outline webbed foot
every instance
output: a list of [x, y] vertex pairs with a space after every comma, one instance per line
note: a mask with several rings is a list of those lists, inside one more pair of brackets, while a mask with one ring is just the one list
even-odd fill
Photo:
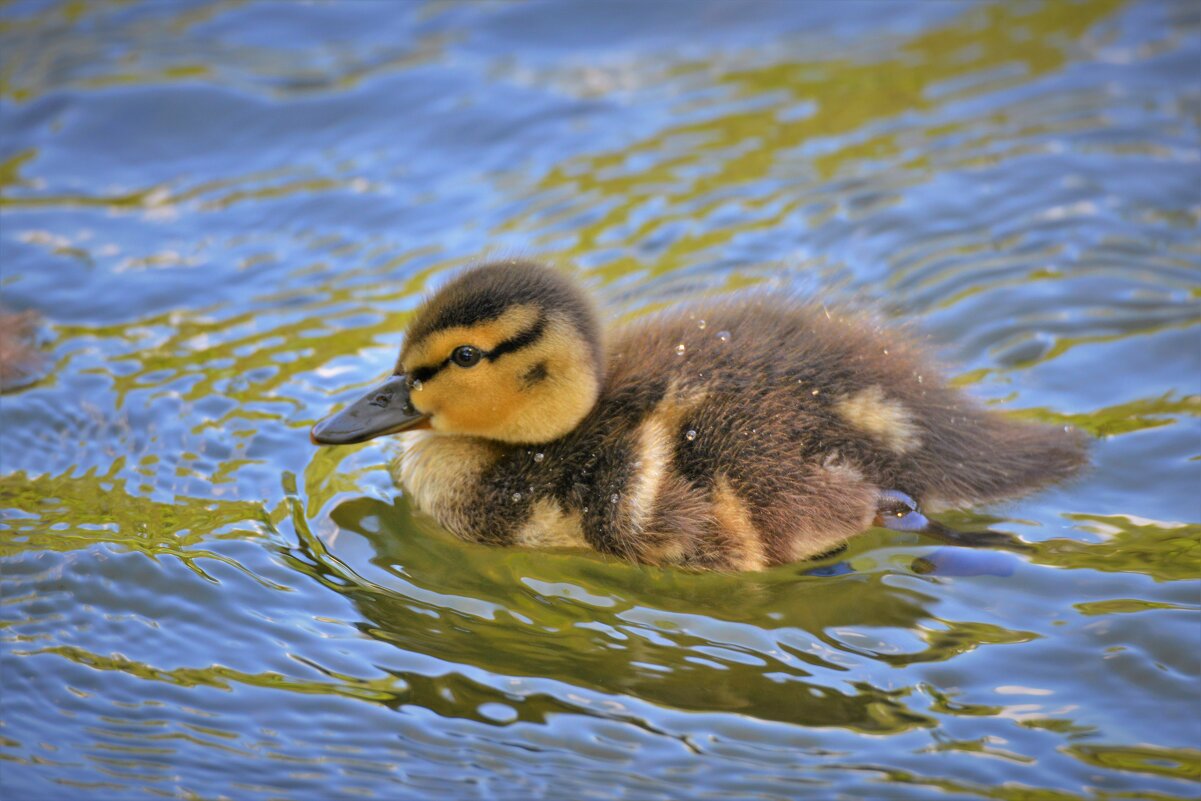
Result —
[[874, 524], [897, 531], [912, 532], [924, 531], [930, 526], [930, 522], [918, 509], [917, 502], [907, 494], [896, 490], [883, 490], [878, 494], [877, 511]]
[[1014, 535], [990, 530], [971, 532], [961, 532], [926, 518], [918, 509], [917, 503], [911, 496], [896, 490], [884, 490], [879, 493], [875, 524], [892, 530], [926, 534], [950, 545], [965, 547], [990, 547], [1016, 551], [1029, 551], [1033, 549]]

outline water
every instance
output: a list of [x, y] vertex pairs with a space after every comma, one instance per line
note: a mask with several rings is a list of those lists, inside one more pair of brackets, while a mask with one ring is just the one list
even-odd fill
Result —
[[[1201, 6], [1192, 1], [995, 4], [689, 3], [141, 4], [14, 2], [0, 7], [0, 241], [5, 305], [42, 313], [49, 375], [0, 401], [4, 641], [0, 781], [5, 799], [658, 798], [1195, 798], [1200, 778], [1201, 487]], [[1032, 552], [950, 550], [920, 535], [872, 530], [836, 560], [732, 577], [640, 568], [571, 552], [543, 553], [460, 544], [414, 513], [388, 480], [386, 442], [317, 451], [306, 440], [311, 422], [386, 374], [419, 295], [469, 260], [515, 253], [573, 268], [616, 318], [753, 285], [865, 300], [920, 326], [971, 392], [1019, 415], [1079, 426], [1096, 436], [1093, 468], [1079, 481], [1008, 505], [938, 516], [959, 529], [1008, 531], [1033, 543]]]

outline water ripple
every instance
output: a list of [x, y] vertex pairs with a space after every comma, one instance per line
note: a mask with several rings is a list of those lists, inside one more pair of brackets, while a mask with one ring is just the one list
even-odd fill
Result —
[[[1188, 798], [1201, 776], [1195, 734], [1197, 584], [1201, 577], [1199, 327], [1201, 97], [1192, 78], [1201, 48], [1201, 19], [1190, 2], [892, 4], [855, 15], [833, 4], [708, 2], [545, 6], [427, 3], [382, 16], [366, 5], [269, 6], [191, 1], [171, 4], [15, 4], [0, 10], [0, 205], [4, 306], [43, 315], [47, 375], [0, 399], [0, 519], [3, 790], [14, 797], [170, 795], [174, 797], [605, 798], [756, 797]], [[390, 371], [402, 330], [422, 294], [466, 261], [531, 254], [575, 271], [615, 319], [631, 319], [690, 297], [757, 287], [867, 305], [915, 322], [960, 384], [1007, 414], [1077, 427], [1095, 436], [1093, 470], [1077, 482], [998, 509], [946, 513], [948, 526], [1015, 533], [1027, 550], [949, 549], [920, 535], [872, 530], [831, 559], [750, 575], [700, 575], [633, 566], [582, 553], [493, 549], [456, 542], [410, 506], [386, 473], [387, 445], [312, 450], [305, 433], [316, 417]]]

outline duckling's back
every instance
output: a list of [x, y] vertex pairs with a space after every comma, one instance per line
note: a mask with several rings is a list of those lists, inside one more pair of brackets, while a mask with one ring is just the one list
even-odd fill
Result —
[[797, 304], [761, 298], [749, 302], [704, 304], [640, 322], [617, 333], [612, 343], [606, 393], [597, 407], [612, 417], [637, 418], [641, 440], [661, 438], [672, 469], [687, 486], [706, 487], [723, 528], [758, 533], [767, 563], [782, 562], [821, 552], [870, 524], [881, 490], [900, 490], [928, 507], [957, 505], [1011, 497], [1071, 475], [1085, 463], [1084, 439], [1077, 431], [1018, 422], [985, 410], [961, 392], [949, 387], [903, 329], [884, 329], [864, 319], [829, 311], [819, 305]]

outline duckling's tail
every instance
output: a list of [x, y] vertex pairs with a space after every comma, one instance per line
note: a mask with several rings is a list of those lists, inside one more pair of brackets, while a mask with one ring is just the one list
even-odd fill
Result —
[[[981, 410], [959, 419], [959, 423], [932, 434], [924, 449], [932, 467], [926, 473], [928, 482], [924, 496], [937, 504], [955, 506], [1013, 498], [1043, 486], [1065, 480], [1077, 474], [1088, 462], [1086, 435], [1073, 427], [1031, 423], [1013, 420], [995, 413]], [[976, 456], [969, 463], [964, 460], [965, 453]]]

